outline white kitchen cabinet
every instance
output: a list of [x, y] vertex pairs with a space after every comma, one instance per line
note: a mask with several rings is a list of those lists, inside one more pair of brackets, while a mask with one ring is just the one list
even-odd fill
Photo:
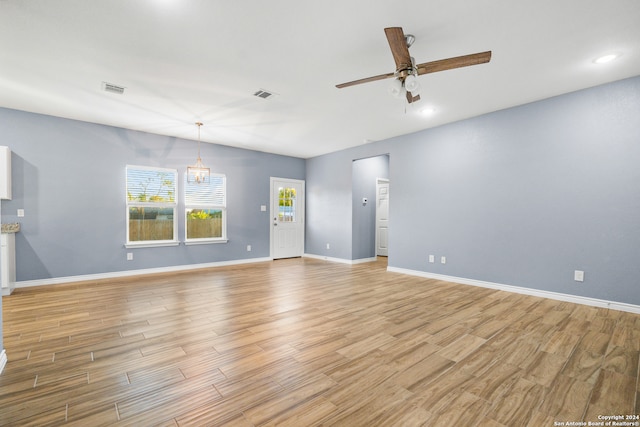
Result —
[[16, 278], [15, 246], [15, 233], [0, 233], [0, 283], [2, 291], [2, 295], [9, 295], [15, 286]]
[[0, 146], [0, 199], [5, 199], [9, 200], [12, 198], [11, 185], [11, 151], [8, 147], [4, 146]]

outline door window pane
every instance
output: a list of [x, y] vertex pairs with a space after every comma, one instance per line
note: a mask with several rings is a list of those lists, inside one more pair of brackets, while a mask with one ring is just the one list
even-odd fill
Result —
[[296, 222], [296, 192], [295, 188], [283, 187], [279, 187], [279, 201], [278, 220], [281, 222]]

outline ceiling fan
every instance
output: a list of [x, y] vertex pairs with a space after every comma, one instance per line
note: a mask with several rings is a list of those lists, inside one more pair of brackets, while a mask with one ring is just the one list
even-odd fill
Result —
[[430, 73], [486, 63], [491, 60], [491, 51], [483, 52], [418, 64], [416, 64], [414, 58], [409, 55], [409, 48], [415, 40], [414, 36], [410, 34], [405, 35], [401, 27], [392, 27], [384, 29], [396, 66], [395, 72], [370, 77], [336, 85], [337, 88], [343, 88], [360, 84], [394, 77], [395, 79], [390, 89], [391, 93], [396, 96], [400, 96], [405, 92], [408, 103], [417, 102], [420, 98], [418, 91], [419, 87], [417, 76]]

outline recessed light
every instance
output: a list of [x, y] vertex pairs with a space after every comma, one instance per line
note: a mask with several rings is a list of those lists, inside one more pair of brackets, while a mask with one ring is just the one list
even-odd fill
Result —
[[604, 64], [612, 61], [616, 59], [622, 55], [618, 53], [611, 53], [599, 57], [594, 60], [593, 62], [597, 64]]
[[428, 107], [421, 109], [420, 112], [423, 116], [424, 115], [428, 116], [434, 114], [436, 111], [437, 110], [433, 107]]

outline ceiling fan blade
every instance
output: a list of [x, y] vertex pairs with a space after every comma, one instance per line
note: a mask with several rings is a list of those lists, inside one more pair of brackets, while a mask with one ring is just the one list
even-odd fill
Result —
[[406, 98], [408, 102], [408, 103], [412, 103], [413, 101], [413, 96], [411, 92], [407, 91], [406, 92]]
[[416, 102], [420, 100], [420, 94], [413, 96], [412, 93], [407, 91], [406, 93], [406, 97], [409, 104], [410, 103]]
[[411, 59], [404, 33], [401, 27], [392, 27], [383, 29], [384, 30], [396, 64], [396, 70], [407, 69], [405, 68], [411, 67]]
[[447, 70], [480, 64], [489, 62], [491, 58], [491, 51], [487, 51], [478, 53], [456, 57], [440, 60], [419, 64], [416, 66], [419, 75]]
[[349, 82], [336, 85], [337, 88], [343, 88], [356, 85], [375, 81], [393, 77], [395, 76], [395, 73], [388, 73], [386, 74], [378, 75]]

